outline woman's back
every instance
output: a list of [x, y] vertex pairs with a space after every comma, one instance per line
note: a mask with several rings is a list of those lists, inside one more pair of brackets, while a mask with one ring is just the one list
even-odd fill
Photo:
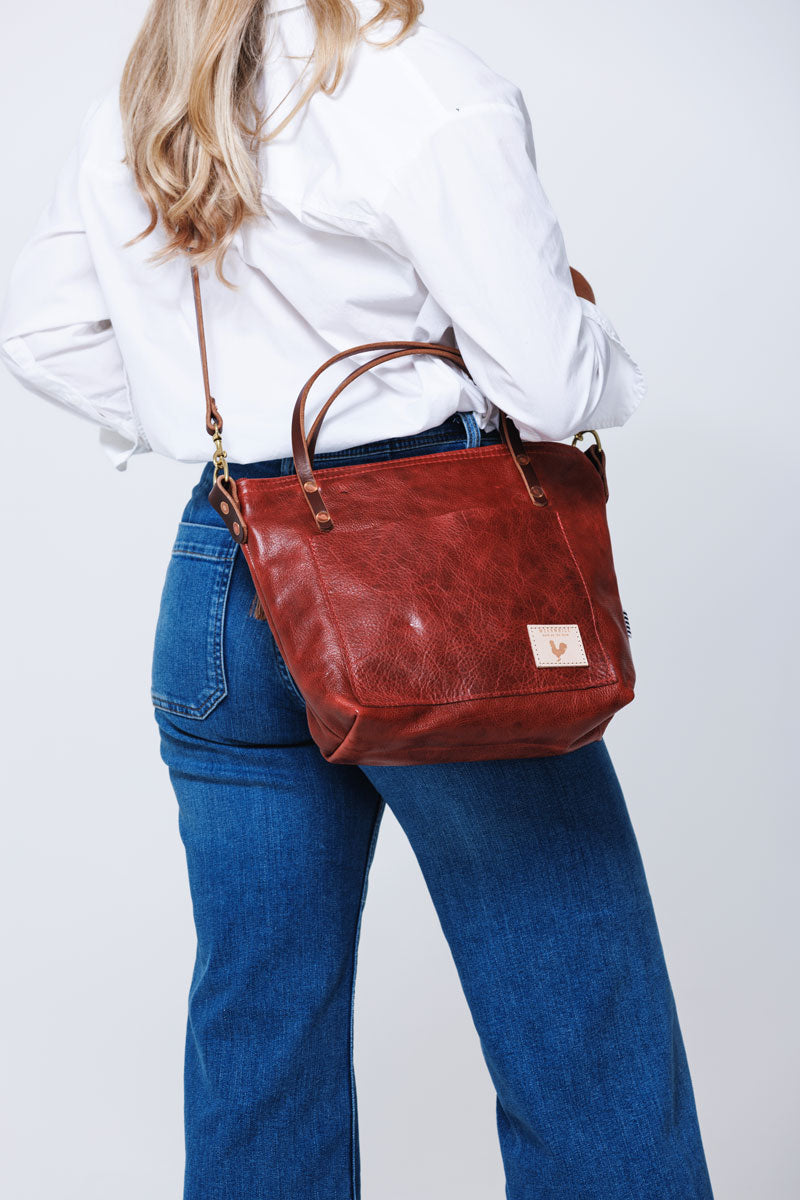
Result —
[[[459, 44], [419, 24], [413, 33], [391, 47], [361, 41], [335, 94], [318, 93], [258, 156], [266, 216], [248, 221], [236, 232], [223, 264], [229, 290], [205, 267], [202, 272], [214, 390], [225, 414], [229, 459], [246, 463], [289, 453], [290, 407], [303, 380], [328, 356], [351, 345], [387, 339], [442, 340], [452, 327], [475, 383], [434, 359], [393, 364], [349, 389], [327, 419], [318, 443], [322, 452], [362, 441], [417, 433], [458, 410], [475, 411], [484, 429], [495, 425], [498, 401], [529, 438], [562, 438], [581, 428], [621, 425], [645, 391], [642, 376], [602, 312], [574, 294], [561, 231], [537, 178], [531, 130], [520, 91]], [[148, 212], [127, 164], [116, 92], [92, 107], [50, 206], [15, 268], [2, 322], [3, 357], [28, 386], [100, 422], [111, 459], [122, 466], [132, 452], [150, 449], [186, 462], [208, 457], [188, 266], [180, 256], [154, 266], [149, 259], [166, 239], [161, 229], [133, 245], [124, 245], [147, 225]], [[306, 7], [300, 3], [269, 14], [266, 63], [258, 85], [270, 130], [294, 104], [316, 31]], [[363, 23], [379, 9], [376, 0], [358, 0]], [[393, 32], [391, 23], [373, 36], [383, 42]]]

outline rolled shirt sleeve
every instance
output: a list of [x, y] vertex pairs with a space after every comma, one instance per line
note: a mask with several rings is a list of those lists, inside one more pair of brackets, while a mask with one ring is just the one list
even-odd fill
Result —
[[0, 359], [27, 389], [66, 408], [101, 427], [100, 437], [104, 450], [118, 468], [123, 468], [131, 455], [149, 448], [131, 405], [130, 390], [123, 360], [93, 262], [80, 211], [79, 192], [80, 144], [76, 145], [59, 173], [53, 195], [13, 266], [0, 317]]
[[521, 95], [517, 104], [502, 102], [471, 105], [452, 112], [395, 175], [382, 205], [382, 235], [390, 247], [410, 260], [434, 299], [450, 316], [459, 347], [477, 385], [489, 401], [506, 412], [528, 440], [560, 440], [582, 429], [620, 426], [634, 413], [646, 390], [643, 373], [622, 342], [610, 319], [593, 303], [575, 294], [562, 232], [538, 176], [529, 119]]

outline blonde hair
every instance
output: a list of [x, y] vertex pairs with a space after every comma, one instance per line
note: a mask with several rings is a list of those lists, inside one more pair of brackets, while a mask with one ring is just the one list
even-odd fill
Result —
[[354, 48], [367, 32], [394, 18], [400, 21], [400, 30], [381, 45], [392, 45], [412, 30], [422, 11], [423, 0], [380, 0], [380, 9], [363, 27], [353, 0], [305, 0], [316, 29], [315, 48], [299, 81], [308, 80], [292, 109], [275, 127], [265, 134], [267, 115], [258, 110], [257, 88], [264, 57], [269, 0], [154, 0], [128, 57], [121, 82], [120, 99], [126, 152], [125, 157], [150, 213], [149, 225], [131, 241], [138, 242], [156, 230], [160, 220], [167, 236], [166, 245], [151, 257], [158, 262], [186, 252], [195, 263], [214, 261], [221, 280], [223, 258], [233, 236], [245, 220], [263, 214], [257, 149], [278, 135], [317, 91], [332, 93], [340, 83]]

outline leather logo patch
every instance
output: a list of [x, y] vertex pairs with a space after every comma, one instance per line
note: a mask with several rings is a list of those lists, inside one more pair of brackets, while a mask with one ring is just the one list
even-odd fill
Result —
[[540, 667], [589, 666], [578, 624], [532, 624], [527, 626], [536, 665]]

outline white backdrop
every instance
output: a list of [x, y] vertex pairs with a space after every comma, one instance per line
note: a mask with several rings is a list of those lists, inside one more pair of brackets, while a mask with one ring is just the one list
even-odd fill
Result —
[[[606, 433], [612, 496], [608, 513], [639, 679], [637, 700], [614, 720], [607, 737], [640, 839], [681, 1016], [717, 1200], [795, 1200], [800, 1191], [798, 1155], [797, 722], [797, 454], [792, 437], [798, 416], [797, 156], [799, 8], [789, 0], [653, 4], [567, 0], [560, 4], [429, 0], [427, 21], [459, 36], [523, 88], [532, 115], [541, 177], [563, 225], [571, 262], [583, 271], [648, 377], [649, 394], [626, 428]], [[4, 481], [3, 690], [0, 1040], [3, 1050], [1, 1190], [15, 1200], [176, 1200], [182, 1169], [181, 1077], [185, 1000], [193, 954], [193, 931], [174, 799], [158, 751], [148, 694], [151, 644], [160, 589], [179, 512], [198, 470], [147, 455], [121, 475], [109, 466], [90, 427], [33, 398], [5, 375], [0, 381]], [[365, 1200], [500, 1200], [503, 1188], [491, 1086], [451, 960], [413, 856], [392, 815], [386, 812], [362, 928], [357, 997], [357, 1062]], [[0, 45], [0, 90], [5, 177], [0, 279], [45, 200], [90, 99], [115, 81], [144, 7], [95, 0], [10, 6], [15, 32]]]

